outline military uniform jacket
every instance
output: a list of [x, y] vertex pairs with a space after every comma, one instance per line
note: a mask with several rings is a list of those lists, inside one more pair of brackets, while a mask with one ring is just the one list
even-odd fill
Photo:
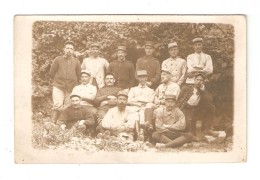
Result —
[[134, 86], [135, 82], [135, 68], [132, 62], [126, 60], [122, 61], [117, 60], [112, 62], [111, 62], [108, 69], [108, 72], [110, 72], [114, 74], [116, 79], [116, 83], [115, 83], [117, 87], [124, 89], [129, 88]]

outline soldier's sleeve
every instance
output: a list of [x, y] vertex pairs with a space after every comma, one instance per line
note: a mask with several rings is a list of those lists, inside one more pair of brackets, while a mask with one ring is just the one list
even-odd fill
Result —
[[108, 111], [105, 115], [102, 121], [102, 127], [106, 129], [110, 129], [112, 126], [111, 122], [114, 120], [112, 116], [112, 112], [111, 109], [109, 110]]
[[91, 126], [95, 125], [95, 123], [94, 114], [89, 111], [85, 108], [84, 107], [85, 115], [84, 120], [86, 121], [83, 123], [89, 126]]
[[94, 104], [97, 106], [100, 106], [100, 103], [103, 101], [108, 100], [107, 95], [102, 95], [102, 91], [100, 90], [99, 90], [98, 89], [97, 94], [94, 100]]
[[134, 86], [135, 84], [135, 68], [133, 64], [133, 63], [130, 62], [129, 66], [130, 70], [129, 71], [130, 75], [129, 73], [130, 76], [129, 79], [130, 77], [129, 88]]
[[153, 115], [155, 120], [155, 124], [156, 128], [161, 128], [163, 124], [163, 114], [162, 113], [163, 109], [161, 108], [159, 108], [154, 111], [154, 115]]
[[175, 117], [172, 118], [177, 118], [177, 121], [173, 124], [171, 126], [170, 125], [168, 129], [173, 130], [184, 130], [186, 126], [185, 116], [184, 115], [182, 111], [178, 109]]
[[206, 64], [203, 70], [207, 75], [214, 73], [213, 72], [213, 68], [212, 59], [210, 55], [206, 55]]
[[57, 122], [58, 125], [65, 124], [66, 124], [69, 119], [69, 113], [68, 109], [64, 109], [58, 119]]
[[182, 74], [180, 78], [179, 77], [178, 84], [180, 85], [185, 81], [187, 69], [187, 64], [185, 60], [184, 59], [182, 66], [181, 65], [182, 70], [181, 68]]
[[192, 55], [189, 55], [187, 58], [187, 68], [188, 68], [187, 72], [190, 73], [195, 72], [197, 71], [193, 68], [193, 64], [192, 59], [193, 61]]
[[52, 64], [50, 69], [49, 74], [52, 79], [54, 79], [56, 73], [58, 69], [58, 58], [55, 58]]
[[152, 84], [156, 84], [160, 82], [160, 72], [161, 74], [160, 64], [158, 60], [157, 60], [155, 64], [156, 68], [155, 76], [156, 77], [152, 78], [151, 79]]
[[76, 69], [76, 73], [78, 81], [79, 83], [80, 79], [81, 73], [81, 68], [80, 61], [77, 59], [76, 58], [77, 62]]

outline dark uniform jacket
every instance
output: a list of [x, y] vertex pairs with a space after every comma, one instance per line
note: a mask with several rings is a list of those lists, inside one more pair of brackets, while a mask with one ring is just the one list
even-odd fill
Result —
[[158, 85], [160, 81], [160, 64], [159, 60], [151, 56], [145, 56], [138, 59], [136, 65], [136, 71], [141, 70], [146, 70], [148, 75], [148, 81], [151, 81], [153, 85]]
[[78, 84], [80, 77], [81, 68], [79, 60], [73, 57], [68, 58], [68, 59], [63, 56], [57, 56], [59, 57], [55, 58], [53, 63], [49, 72], [50, 75], [53, 80], [53, 86], [54, 86], [64, 91], [71, 92], [74, 87]]
[[108, 69], [108, 72], [110, 72], [114, 74], [116, 79], [116, 86], [123, 89], [129, 88], [134, 86], [135, 84], [135, 68], [132, 62], [126, 60], [124, 61], [120, 61], [116, 60], [116, 61], [111, 62]]
[[59, 117], [57, 124], [65, 124], [68, 129], [70, 128], [76, 123], [81, 120], [85, 120], [85, 124], [88, 126], [93, 126], [95, 123], [94, 114], [89, 111], [88, 111], [86, 107], [80, 105], [77, 107], [76, 108], [71, 105], [70, 105], [62, 111], [62, 113]]

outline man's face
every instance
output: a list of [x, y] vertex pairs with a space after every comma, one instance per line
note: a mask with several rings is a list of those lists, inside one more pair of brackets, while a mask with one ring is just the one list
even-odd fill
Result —
[[64, 52], [65, 56], [70, 57], [73, 55], [74, 51], [74, 46], [71, 44], [66, 44], [64, 50]]
[[150, 46], [145, 46], [145, 51], [146, 55], [152, 55], [154, 51], [154, 48]]
[[165, 105], [167, 109], [168, 111], [169, 109], [169, 111], [174, 109], [175, 107], [176, 109], [176, 101], [173, 99], [166, 99], [165, 101]]
[[194, 82], [196, 87], [200, 88], [204, 83], [204, 78], [202, 76], [198, 76], [195, 78], [195, 82]]
[[175, 58], [176, 56], [177, 58], [178, 52], [179, 52], [178, 47], [173, 47], [169, 49], [169, 52], [170, 56]]
[[147, 76], [146, 76], [140, 75], [142, 76], [138, 76], [138, 80], [141, 85], [145, 85], [147, 80]]
[[161, 81], [162, 83], [166, 83], [169, 82], [170, 78], [171, 80], [171, 75], [170, 74], [166, 72], [162, 72], [161, 75]]
[[127, 107], [126, 106], [127, 102], [127, 97], [123, 96], [118, 96], [117, 99], [117, 106], [121, 108]]
[[202, 43], [200, 42], [195, 42], [193, 46], [196, 53], [201, 53], [202, 49]]
[[119, 60], [124, 60], [126, 55], [125, 51], [119, 50], [118, 49], [117, 54]]
[[92, 56], [97, 57], [99, 54], [99, 48], [97, 47], [93, 47], [92, 46], [91, 51]]
[[88, 84], [90, 76], [84, 73], [82, 73], [81, 76], [81, 80], [82, 84], [86, 85], [87, 84]]
[[115, 77], [114, 79], [113, 75], [107, 75], [105, 78], [105, 82], [106, 86], [113, 86], [115, 82]]
[[71, 103], [73, 107], [76, 107], [80, 105], [81, 99], [80, 98], [75, 96], [76, 97], [72, 97], [71, 99]]

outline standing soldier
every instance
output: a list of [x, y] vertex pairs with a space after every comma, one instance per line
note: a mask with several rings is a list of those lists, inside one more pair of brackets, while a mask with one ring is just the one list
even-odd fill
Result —
[[118, 46], [117, 51], [118, 60], [111, 62], [108, 71], [114, 74], [116, 79], [116, 86], [123, 89], [127, 89], [133, 87], [135, 82], [135, 69], [133, 63], [125, 59], [126, 55], [126, 47], [124, 46]]
[[145, 53], [146, 55], [138, 59], [136, 65], [136, 72], [140, 70], [146, 70], [148, 74], [147, 85], [152, 88], [154, 89], [159, 85], [160, 79], [160, 64], [159, 60], [153, 57], [154, 47], [154, 46], [153, 42], [149, 41], [145, 43]]
[[109, 65], [108, 61], [106, 59], [99, 57], [100, 48], [99, 44], [95, 43], [91, 45], [91, 55], [89, 58], [85, 58], [82, 63], [81, 68], [83, 70], [85, 70], [91, 74], [90, 84], [96, 85], [94, 84], [96, 83], [98, 88], [100, 89], [100, 88], [104, 87], [105, 83], [104, 82], [105, 75]]
[[170, 56], [168, 59], [164, 60], [162, 64], [162, 68], [169, 69], [169, 70], [171, 73], [172, 77], [172, 81], [176, 83], [180, 86], [181, 86], [185, 79], [187, 68], [186, 60], [179, 58], [178, 55], [179, 51], [178, 46], [176, 42], [173, 42], [168, 44], [168, 51], [170, 55]]
[[212, 60], [210, 55], [203, 53], [202, 51], [203, 43], [202, 45], [203, 39], [201, 38], [197, 38], [193, 39], [193, 45], [195, 52], [196, 53], [190, 54], [187, 58], [187, 63], [188, 71], [187, 69], [188, 77], [186, 80], [186, 83], [189, 84], [194, 84], [194, 77], [196, 73], [202, 73], [207, 76], [211, 74], [212, 74], [213, 70]]
[[64, 54], [63, 56], [59, 56], [55, 58], [49, 72], [50, 75], [53, 80], [53, 93], [52, 91], [53, 106], [52, 110], [51, 119], [54, 124], [57, 120], [59, 115], [59, 110], [61, 110], [64, 106], [69, 104], [70, 100], [69, 96], [70, 96], [71, 93], [73, 88], [78, 84], [80, 77], [81, 70], [80, 66], [80, 62], [75, 58], [73, 57], [74, 49], [75, 44], [71, 41], [66, 41], [65, 44], [64, 50]]

